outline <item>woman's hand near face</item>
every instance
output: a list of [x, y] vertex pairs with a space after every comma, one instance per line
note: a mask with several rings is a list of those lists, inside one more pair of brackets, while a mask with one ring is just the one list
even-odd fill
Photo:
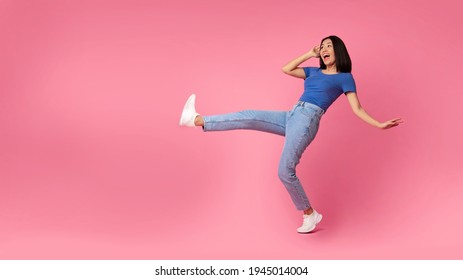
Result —
[[320, 52], [320, 47], [319, 45], [315, 45], [309, 52], [309, 54], [313, 57], [317, 57], [317, 59], [320, 55], [319, 50]]
[[294, 77], [305, 79], [306, 78], [305, 71], [300, 67], [298, 66], [310, 58], [319, 57], [319, 52], [320, 46], [316, 45], [309, 51], [287, 63], [286, 65], [281, 68], [284, 73]]

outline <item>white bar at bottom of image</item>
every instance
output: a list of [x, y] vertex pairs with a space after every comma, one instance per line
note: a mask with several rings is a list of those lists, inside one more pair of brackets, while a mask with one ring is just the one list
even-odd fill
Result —
[[96, 279], [125, 280], [193, 280], [197, 279], [208, 280], [246, 280], [250, 279], [257, 280], [300, 280], [351, 279], [360, 280], [373, 279], [378, 280], [405, 279], [436, 280], [434, 279], [459, 280], [463, 279], [463, 260], [458, 260], [34, 260], [0, 260], [0, 280], [37, 280], [41, 279], [52, 280]]

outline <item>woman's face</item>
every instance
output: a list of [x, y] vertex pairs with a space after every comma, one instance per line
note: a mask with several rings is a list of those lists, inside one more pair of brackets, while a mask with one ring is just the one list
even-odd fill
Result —
[[324, 64], [327, 66], [333, 66], [331, 65], [335, 64], [335, 55], [332, 41], [330, 40], [332, 39], [325, 39], [320, 46], [320, 52], [319, 50], [320, 56], [323, 60]]

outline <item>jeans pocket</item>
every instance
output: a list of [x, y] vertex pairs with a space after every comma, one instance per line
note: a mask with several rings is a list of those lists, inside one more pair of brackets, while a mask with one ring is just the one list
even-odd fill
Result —
[[288, 119], [294, 114], [298, 107], [297, 103], [296, 105], [293, 106], [291, 110], [287, 113], [287, 119]]
[[301, 107], [300, 110], [301, 110], [300, 112], [304, 115], [311, 118], [316, 117], [318, 116], [318, 112], [314, 109], [309, 107]]

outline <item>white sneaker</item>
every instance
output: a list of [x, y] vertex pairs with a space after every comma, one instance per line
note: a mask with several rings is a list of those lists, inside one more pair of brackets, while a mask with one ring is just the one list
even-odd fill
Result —
[[317, 212], [314, 210], [313, 209], [313, 213], [309, 215], [304, 214], [303, 217], [303, 222], [302, 226], [297, 229], [297, 232], [300, 233], [308, 233], [314, 230], [316, 226], [322, 219], [322, 215]]
[[195, 107], [195, 101], [196, 95], [192, 94], [188, 99], [184, 106], [181, 116], [179, 124], [181, 126], [195, 127], [194, 121], [196, 117], [196, 116], [200, 115], [196, 112]]

